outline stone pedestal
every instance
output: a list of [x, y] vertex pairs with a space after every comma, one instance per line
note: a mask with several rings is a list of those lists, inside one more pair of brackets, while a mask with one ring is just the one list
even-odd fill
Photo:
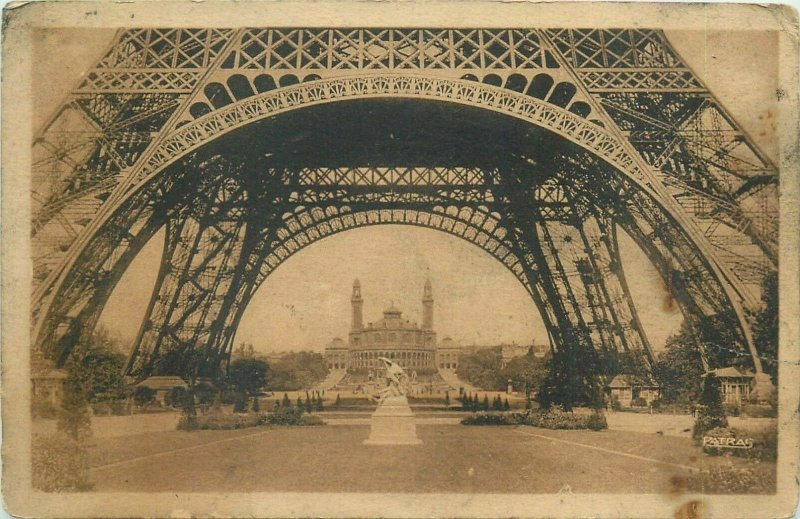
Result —
[[366, 445], [418, 445], [423, 443], [417, 436], [414, 416], [405, 396], [393, 396], [383, 400], [371, 417], [371, 428], [370, 437], [362, 443]]

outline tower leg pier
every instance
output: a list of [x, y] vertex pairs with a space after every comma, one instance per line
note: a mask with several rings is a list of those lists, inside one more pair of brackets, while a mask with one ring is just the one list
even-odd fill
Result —
[[378, 406], [371, 418], [371, 429], [369, 438], [364, 441], [364, 445], [419, 445], [423, 442], [417, 437], [415, 420], [406, 396], [392, 396], [384, 399]]

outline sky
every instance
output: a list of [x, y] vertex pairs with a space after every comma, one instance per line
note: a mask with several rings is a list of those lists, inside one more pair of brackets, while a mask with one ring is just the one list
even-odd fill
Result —
[[[318, 241], [290, 258], [265, 281], [246, 310], [234, 342], [250, 342], [260, 351], [311, 349], [320, 350], [334, 337], [346, 337], [349, 328], [351, 287], [354, 277], [361, 280], [365, 322], [379, 320], [383, 309], [393, 302], [409, 319], [420, 322], [422, 289], [426, 276], [433, 282], [435, 326], [440, 338], [448, 336], [464, 344], [481, 344], [546, 342], [546, 335], [538, 311], [518, 280], [496, 260], [470, 243], [437, 231], [407, 226], [390, 225], [356, 229]], [[777, 146], [774, 136], [776, 53], [765, 52], [776, 40], [774, 35], [744, 31], [732, 32], [668, 31], [671, 44], [769, 157], [775, 157]], [[113, 36], [113, 30], [37, 30], [35, 61], [42, 66], [34, 67], [33, 89], [37, 105], [34, 131], [43, 125], [62, 102], [67, 93], [104, 52]], [[164, 234], [158, 233], [136, 258], [116, 288], [99, 322], [127, 343], [134, 341], [155, 280]], [[659, 350], [667, 337], [679, 327], [682, 317], [674, 305], [666, 304], [670, 297], [656, 272], [630, 238], [620, 235], [623, 264], [643, 324], [653, 346]]]

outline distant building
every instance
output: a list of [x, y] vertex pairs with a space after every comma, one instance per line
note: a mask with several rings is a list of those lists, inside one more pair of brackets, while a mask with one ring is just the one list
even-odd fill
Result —
[[436, 363], [439, 369], [453, 371], [457, 368], [459, 356], [463, 353], [464, 350], [454, 342], [452, 338], [447, 337], [442, 340], [437, 349], [437, 354]]
[[713, 370], [709, 372], [714, 374], [719, 379], [723, 402], [727, 404], [734, 404], [738, 405], [749, 400], [754, 387], [755, 375], [751, 372], [741, 371], [734, 367], [726, 367]]
[[612, 400], [616, 400], [624, 407], [630, 407], [635, 406], [639, 402], [648, 407], [655, 400], [659, 399], [661, 395], [661, 388], [657, 384], [640, 380], [639, 378], [632, 375], [620, 374], [613, 378], [606, 386], [608, 392]]
[[45, 360], [43, 356], [38, 350], [34, 350], [31, 356], [31, 367], [32, 397], [34, 401], [45, 402], [49, 402], [53, 407], [58, 408], [61, 404], [64, 392], [64, 385], [65, 381], [68, 376], [65, 370], [55, 369], [52, 362]]
[[370, 322], [365, 325], [363, 321], [363, 301], [360, 282], [355, 279], [351, 299], [351, 325], [347, 345], [340, 339], [334, 339], [325, 349], [325, 357], [330, 369], [361, 369], [368, 370], [382, 367], [379, 357], [391, 359], [402, 367], [411, 369], [436, 368], [436, 333], [433, 329], [433, 299], [431, 281], [425, 281], [422, 301], [422, 326], [403, 318], [401, 311], [392, 305], [383, 312], [383, 318], [375, 322]]

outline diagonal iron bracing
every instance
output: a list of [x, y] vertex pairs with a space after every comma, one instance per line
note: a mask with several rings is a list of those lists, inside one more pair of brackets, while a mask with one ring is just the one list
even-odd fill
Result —
[[[622, 229], [648, 254], [686, 316], [706, 329], [727, 329], [729, 335], [706, 338], [750, 355], [756, 371], [761, 369], [749, 332], [748, 311], [758, 307], [762, 276], [777, 267], [777, 171], [657, 30], [638, 29], [170, 28], [121, 29], [103, 58], [89, 71], [33, 141], [32, 190], [33, 312], [36, 345], [49, 357], [60, 361], [80, 335], [90, 332], [116, 282], [144, 244], [162, 226], [168, 231], [159, 280], [128, 369], [137, 376], [172, 369], [168, 356], [197, 371], [223, 364], [237, 325], [252, 294], [271, 271], [297, 251], [323, 237], [363, 225], [402, 223], [440, 229], [475, 243], [504, 264], [523, 283], [540, 310], [555, 347], [569, 339], [587, 347], [650, 351], [622, 272], [616, 235]], [[336, 131], [309, 131], [336, 124]]]

